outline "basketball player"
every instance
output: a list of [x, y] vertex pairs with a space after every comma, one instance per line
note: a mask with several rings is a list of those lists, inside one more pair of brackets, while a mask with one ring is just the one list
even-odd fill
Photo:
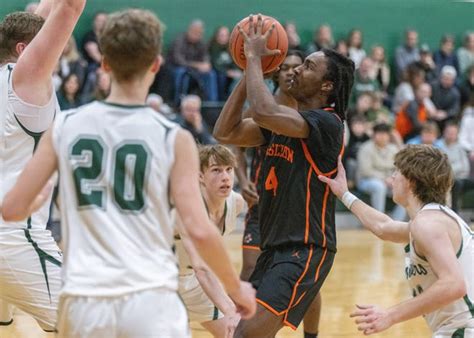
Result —
[[[337, 170], [337, 158], [343, 149], [343, 122], [353, 79], [354, 63], [333, 50], [325, 50], [309, 55], [301, 66], [296, 68], [290, 82], [289, 94], [296, 99], [298, 110], [284, 105], [279, 105], [264, 84], [261, 65], [261, 56], [279, 54], [277, 50], [267, 50], [266, 42], [273, 29], [262, 35], [263, 18], [259, 15], [256, 21], [250, 16], [249, 32], [240, 31], [245, 41], [245, 55], [247, 59], [246, 78], [246, 87], [252, 118], [242, 118], [241, 108], [220, 116], [221, 134], [233, 139], [235, 144], [247, 147], [268, 144], [261, 170], [264, 185], [259, 198], [259, 215], [262, 252], [250, 280], [257, 289], [258, 314], [250, 320], [241, 320], [236, 330], [236, 337], [273, 337], [284, 324], [296, 329], [318, 292], [332, 265], [336, 249], [334, 218], [335, 199], [328, 186], [317, 179], [318, 174], [334, 176]], [[237, 87], [229, 99], [243, 102], [241, 90]]]
[[[242, 246], [243, 262], [241, 277], [244, 280], [249, 280], [251, 274], [254, 270], [256, 262], [260, 254], [260, 234], [258, 214], [258, 196], [261, 192], [263, 185], [261, 171], [262, 162], [266, 151], [266, 146], [262, 146], [251, 149], [253, 155], [251, 163], [251, 181], [248, 180], [246, 174], [246, 160], [240, 158], [239, 165], [236, 170], [238, 174], [241, 185], [242, 193], [249, 201], [250, 207], [245, 220], [245, 227]], [[291, 79], [294, 74], [294, 69], [302, 64], [304, 59], [302, 53], [298, 51], [290, 50], [280, 67], [280, 70], [274, 74], [274, 81], [277, 89], [274, 96], [276, 103], [297, 109], [297, 105], [296, 100], [288, 93]], [[321, 309], [321, 297], [319, 292], [315, 299], [311, 304], [304, 317], [304, 331], [305, 337], [317, 337], [319, 329], [319, 321]], [[244, 102], [232, 100], [227, 102], [223, 109], [232, 111], [225, 114], [233, 114], [232, 109], [242, 109]], [[240, 96], [243, 100], [246, 96], [245, 91], [245, 86], [241, 86], [240, 89], [244, 95]], [[251, 112], [248, 109], [243, 112], [243, 116], [251, 116]], [[219, 124], [215, 128], [215, 133], [218, 134], [220, 130]], [[230, 138], [227, 142], [234, 142]]]
[[[179, 293], [186, 307], [191, 322], [198, 322], [216, 337], [227, 337], [232, 338], [236, 326], [240, 318], [236, 313], [234, 304], [226, 294], [214, 275], [200, 258], [185, 232], [181, 230], [180, 237], [176, 242], [180, 270], [179, 277]], [[241, 195], [232, 190], [234, 183], [234, 170], [236, 166], [236, 160], [234, 155], [227, 147], [220, 145], [211, 145], [199, 147], [200, 163], [200, 177], [201, 193], [211, 221], [216, 224], [223, 237], [228, 238], [235, 228], [238, 214], [243, 210], [245, 203]]]
[[399, 152], [395, 158], [396, 170], [392, 176], [393, 194], [393, 201], [407, 209], [410, 219], [409, 223], [395, 221], [361, 201], [348, 191], [344, 168], [339, 160], [338, 173], [335, 179], [319, 176], [320, 180], [328, 184], [333, 192], [359, 219], [365, 227], [381, 239], [398, 243], [406, 243], [405, 273], [414, 298], [386, 309], [373, 305], [358, 305], [350, 317], [355, 317], [359, 330], [368, 335], [383, 331], [398, 323], [420, 316], [424, 317], [433, 333], [433, 338], [474, 338], [474, 234], [468, 226], [458, 215], [445, 205], [447, 196], [453, 184], [453, 174], [447, 156], [434, 147], [425, 145], [411, 145]]
[[[61, 1], [43, 0], [37, 9], [39, 15], [23, 12], [15, 12], [7, 15], [0, 25], [0, 205], [8, 190], [13, 186], [27, 162], [32, 156], [41, 135], [51, 124], [56, 113], [59, 109], [52, 81], [52, 73], [84, 7], [86, 0], [67, 0]], [[23, 218], [12, 221], [0, 218], [0, 325], [8, 325], [13, 321], [11, 304], [32, 315], [44, 331], [52, 331], [55, 325], [60, 284], [60, 269], [62, 256], [50, 232], [45, 229], [49, 211], [49, 202], [36, 212], [25, 214]], [[46, 197], [51, 198], [49, 192]]]
[[185, 309], [177, 293], [178, 271], [173, 249], [173, 228], [170, 209], [175, 205], [185, 228], [201, 256], [221, 280], [243, 318], [249, 318], [255, 311], [254, 291], [249, 284], [240, 281], [232, 267], [216, 227], [210, 222], [200, 195], [198, 176], [199, 170], [197, 151], [192, 136], [144, 105], [149, 88], [160, 66], [161, 26], [155, 15], [148, 11], [135, 9], [116, 13], [110, 16], [99, 38], [99, 44], [103, 53], [102, 68], [112, 76], [111, 94], [104, 102], [94, 102], [60, 115], [41, 140], [38, 149], [3, 202], [3, 217], [7, 220], [21, 219], [29, 214], [33, 201], [55, 170], [59, 169], [60, 177], [61, 215], [65, 245], [62, 292], [58, 309], [59, 314], [57, 328], [59, 337], [189, 337]]

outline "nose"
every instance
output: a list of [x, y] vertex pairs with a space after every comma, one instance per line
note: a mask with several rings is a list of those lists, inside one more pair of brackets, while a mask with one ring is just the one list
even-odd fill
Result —
[[298, 75], [299, 74], [302, 67], [302, 65], [301, 65], [297, 66], [298, 67], [292, 69], [292, 72], [296, 75]]

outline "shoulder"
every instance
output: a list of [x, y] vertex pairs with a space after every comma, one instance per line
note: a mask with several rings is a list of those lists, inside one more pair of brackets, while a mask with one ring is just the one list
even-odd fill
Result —
[[451, 223], [455, 225], [456, 221], [449, 216], [440, 209], [436, 210], [430, 209], [432, 210], [424, 210], [420, 211], [416, 217], [412, 221], [410, 225], [410, 230], [412, 234], [415, 239], [425, 238], [428, 236], [440, 235], [447, 232], [446, 225]]
[[341, 120], [334, 112], [322, 109], [314, 109], [316, 110], [303, 111], [299, 111], [300, 115], [309, 123], [313, 125], [317, 123], [326, 126], [331, 126], [335, 128], [341, 129], [343, 128], [343, 124]]

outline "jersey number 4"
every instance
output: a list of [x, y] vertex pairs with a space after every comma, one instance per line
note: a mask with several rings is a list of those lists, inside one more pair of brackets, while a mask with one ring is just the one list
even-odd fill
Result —
[[[105, 177], [106, 181], [112, 180], [112, 197], [115, 204], [124, 211], [140, 211], [145, 206], [144, 193], [144, 185], [147, 172], [149, 152], [147, 146], [139, 141], [128, 140], [119, 144], [112, 149], [112, 165], [111, 169], [112, 177]], [[103, 208], [108, 184], [102, 181], [105, 172], [104, 163], [107, 163], [108, 148], [100, 137], [92, 136], [78, 138], [73, 144], [70, 151], [70, 159], [74, 168], [73, 175], [76, 191], [76, 195], [79, 207], [96, 206]]]
[[278, 186], [278, 180], [275, 172], [275, 168], [276, 167], [272, 166], [269, 172], [265, 181], [265, 190], [272, 190], [273, 192], [273, 196], [276, 196], [276, 194]]

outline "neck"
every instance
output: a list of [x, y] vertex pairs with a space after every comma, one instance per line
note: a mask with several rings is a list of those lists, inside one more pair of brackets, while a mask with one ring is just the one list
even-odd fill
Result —
[[222, 214], [224, 212], [226, 199], [225, 198], [217, 197], [211, 195], [207, 193], [206, 189], [203, 187], [201, 187], [201, 192], [207, 206], [209, 215], [212, 218], [219, 218]]
[[411, 193], [408, 196], [407, 200], [405, 207], [409, 216], [409, 219], [412, 220], [416, 217], [417, 214], [422, 208], [425, 204], [420, 201]]
[[314, 96], [305, 101], [299, 101], [297, 102], [299, 110], [304, 111], [314, 109], [319, 109], [323, 107], [328, 106], [327, 101], [327, 97]]
[[284, 92], [280, 87], [274, 97], [276, 102], [281, 105], [284, 105], [288, 107], [296, 109], [298, 108], [298, 104], [296, 100], [291, 95], [286, 92]]
[[107, 97], [106, 102], [109, 102], [126, 105], [144, 105], [147, 97], [149, 86], [147, 83], [146, 79], [142, 79], [129, 82], [125, 82], [119, 83], [113, 80], [109, 97]]

